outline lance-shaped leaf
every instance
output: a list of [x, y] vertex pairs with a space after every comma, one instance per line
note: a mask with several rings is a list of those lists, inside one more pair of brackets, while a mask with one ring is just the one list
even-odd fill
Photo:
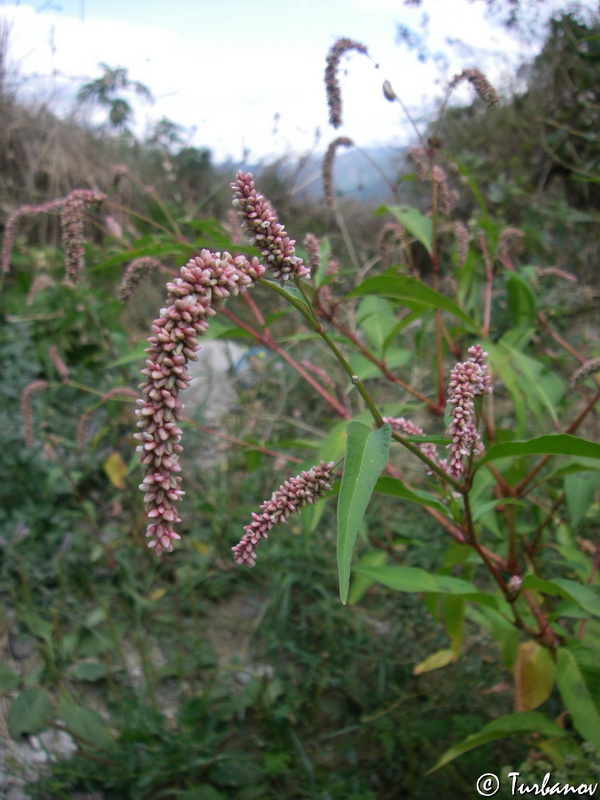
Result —
[[526, 441], [517, 441], [502, 443], [492, 446], [476, 464], [476, 469], [489, 462], [503, 458], [518, 457], [529, 455], [564, 455], [600, 459], [600, 444], [567, 434], [548, 434]]
[[354, 567], [354, 572], [377, 581], [389, 588], [396, 591], [408, 593], [424, 593], [466, 596], [476, 601], [495, 607], [496, 603], [494, 596], [481, 593], [476, 586], [469, 581], [451, 576], [435, 574], [418, 567], [399, 566], [363, 567]]
[[407, 308], [423, 310], [429, 308], [444, 310], [453, 315], [468, 325], [471, 330], [478, 330], [476, 325], [467, 314], [454, 303], [445, 297], [414, 278], [406, 276], [397, 276], [383, 275], [365, 280], [362, 284], [348, 294], [348, 297], [368, 295], [373, 294], [382, 297], [390, 297], [401, 301]]
[[445, 516], [448, 512], [446, 506], [438, 499], [435, 496], [424, 490], [410, 488], [399, 479], [388, 476], [382, 476], [377, 482], [375, 488], [376, 493], [398, 497], [411, 502], [419, 504], [423, 506], [434, 508]]
[[552, 738], [558, 738], [568, 736], [567, 732], [561, 728], [554, 722], [548, 719], [541, 713], [532, 711], [509, 714], [486, 725], [479, 732], [469, 736], [459, 744], [452, 746], [426, 774], [433, 772], [466, 752], [484, 744], [501, 738], [512, 737], [521, 734], [535, 733]]
[[565, 648], [559, 648], [557, 653], [556, 680], [562, 698], [571, 716], [574, 727], [583, 738], [594, 744], [596, 748], [600, 748], [600, 698], [593, 691], [575, 657], [574, 653]]
[[523, 581], [521, 589], [532, 589], [541, 593], [555, 596], [559, 596], [574, 602], [587, 612], [595, 616], [600, 616], [600, 597], [594, 588], [569, 579], [557, 578], [548, 580], [544, 580], [534, 575], [527, 575]]
[[514, 666], [515, 686], [515, 711], [529, 711], [536, 708], [548, 699], [554, 685], [555, 669], [552, 657], [548, 649], [532, 641], [526, 641], [519, 646], [516, 661]]
[[339, 578], [340, 596], [342, 602], [346, 604], [349, 588], [350, 566], [359, 526], [370, 500], [378, 477], [386, 465], [391, 441], [391, 427], [388, 423], [375, 431], [357, 422], [350, 422], [347, 427], [347, 442], [343, 476], [340, 487], [338, 505], [337, 558]]
[[427, 217], [416, 209], [405, 205], [400, 206], [393, 206], [387, 207], [387, 210], [392, 213], [405, 229], [417, 239], [425, 247], [430, 255], [433, 251], [432, 243], [433, 239], [433, 230], [431, 218]]

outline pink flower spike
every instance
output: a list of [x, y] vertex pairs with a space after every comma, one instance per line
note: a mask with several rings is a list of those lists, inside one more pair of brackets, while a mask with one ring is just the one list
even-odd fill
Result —
[[251, 244], [259, 248], [273, 274], [282, 284], [291, 278], [296, 280], [305, 277], [310, 277], [310, 270], [304, 265], [302, 260], [295, 252], [295, 241], [290, 238], [284, 227], [279, 221], [276, 213], [267, 199], [256, 191], [252, 174], [238, 171], [235, 181], [231, 185], [234, 195], [233, 205], [238, 211], [244, 228], [249, 235]]
[[454, 478], [461, 478], [464, 472], [464, 458], [483, 452], [483, 443], [475, 425], [476, 421], [474, 397], [492, 393], [492, 382], [484, 361], [487, 355], [479, 344], [468, 349], [470, 357], [468, 361], [458, 363], [451, 372], [451, 379], [449, 387], [449, 402], [453, 407], [451, 411], [452, 420], [446, 433], [453, 439], [448, 447], [450, 451], [448, 471]]
[[242, 256], [234, 257], [227, 253], [214, 253], [204, 250], [180, 269], [180, 276], [167, 285], [168, 293], [166, 304], [153, 324], [144, 369], [145, 382], [139, 385], [143, 396], [137, 401], [137, 427], [141, 430], [134, 435], [140, 446], [140, 461], [146, 466], [140, 489], [144, 494], [144, 501], [149, 522], [145, 536], [150, 539], [148, 546], [158, 555], [163, 551], [172, 552], [172, 541], [180, 538], [173, 528], [180, 520], [174, 505], [184, 493], [178, 488], [182, 478], [175, 473], [180, 472], [179, 454], [183, 449], [179, 442], [183, 431], [176, 423], [181, 419], [183, 406], [178, 393], [188, 387], [191, 379], [186, 369], [187, 361], [195, 359], [199, 346], [197, 338], [208, 329], [207, 312], [215, 313], [228, 296], [243, 292], [264, 274], [264, 268], [255, 257], [251, 262]]
[[298, 475], [287, 480], [275, 491], [270, 499], [262, 504], [260, 514], [252, 513], [252, 521], [244, 527], [245, 532], [240, 541], [232, 550], [237, 564], [253, 567], [256, 561], [256, 549], [262, 539], [268, 538], [268, 533], [277, 523], [286, 522], [289, 516], [303, 506], [314, 501], [331, 489], [334, 463], [321, 461], [319, 465], [314, 466]]

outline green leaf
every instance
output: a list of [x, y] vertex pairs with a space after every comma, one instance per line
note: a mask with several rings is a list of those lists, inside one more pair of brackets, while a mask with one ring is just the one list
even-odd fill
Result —
[[358, 287], [349, 293], [347, 297], [370, 295], [377, 295], [381, 297], [389, 297], [399, 300], [408, 307], [417, 309], [434, 308], [446, 311], [459, 319], [468, 325], [470, 329], [477, 331], [477, 327], [467, 314], [454, 303], [416, 279], [408, 276], [394, 276], [384, 275], [367, 279]]
[[517, 422], [516, 431], [516, 435], [523, 435], [525, 429], [527, 418], [527, 413], [525, 400], [520, 379], [510, 361], [509, 354], [506, 347], [502, 343], [496, 344], [485, 342], [485, 350], [488, 352], [489, 360], [494, 372], [500, 377], [502, 383], [510, 393]]
[[416, 503], [423, 506], [434, 508], [447, 517], [448, 510], [445, 505], [433, 495], [424, 490], [412, 489], [407, 486], [399, 479], [387, 476], [382, 476], [377, 481], [374, 491], [379, 494], [393, 496]]
[[594, 744], [596, 748], [600, 748], [600, 715], [598, 707], [599, 698], [592, 694], [574, 654], [570, 650], [560, 647], [557, 652], [557, 660], [556, 677], [558, 688], [564, 703], [571, 716], [574, 727], [583, 738]]
[[[368, 359], [360, 353], [353, 353], [349, 360], [350, 365], [354, 374], [358, 376], [360, 380], [366, 380], [372, 378], [378, 378], [382, 376], [382, 372], [379, 366]], [[413, 360], [414, 354], [408, 350], [404, 350], [400, 348], [394, 348], [389, 354], [385, 361], [387, 368], [392, 370], [405, 365]]]
[[90, 682], [94, 682], [102, 680], [107, 677], [107, 670], [105, 665], [98, 661], [91, 660], [79, 662], [69, 671], [69, 677], [75, 680]]
[[529, 282], [522, 276], [514, 272], [509, 272], [506, 277], [506, 281], [509, 309], [511, 314], [513, 327], [528, 325], [534, 323], [536, 312], [536, 301], [534, 292]]
[[114, 742], [114, 738], [102, 716], [98, 712], [83, 707], [64, 699], [58, 705], [56, 714], [65, 724], [68, 730], [86, 750], [89, 746], [102, 749], [110, 747]]
[[414, 667], [412, 673], [415, 676], [447, 666], [448, 664], [456, 661], [456, 656], [453, 649], [448, 648], [436, 651]]
[[466, 611], [467, 617], [478, 625], [489, 629], [500, 650], [502, 658], [508, 669], [512, 669], [516, 659], [519, 641], [519, 633], [503, 614], [491, 608], [476, 608], [469, 606]]
[[11, 703], [7, 717], [8, 730], [14, 739], [26, 734], [35, 734], [47, 728], [53, 715], [52, 705], [46, 693], [39, 689], [27, 689], [19, 694]]
[[556, 411], [557, 406], [564, 394], [565, 384], [556, 374], [552, 372], [542, 363], [525, 355], [515, 348], [505, 345], [511, 357], [511, 361], [525, 379], [529, 391], [535, 395], [542, 405], [547, 408], [554, 422], [558, 425], [558, 417]]
[[465, 609], [466, 603], [464, 597], [453, 595], [448, 595], [443, 598], [443, 614], [446, 631], [451, 643], [451, 649], [456, 659], [460, 655], [464, 634], [464, 629]]
[[[372, 586], [375, 581], [363, 575], [359, 575], [355, 572], [348, 598], [348, 603], [352, 605], [360, 601], [367, 590]], [[365, 553], [361, 558], [358, 565], [360, 567], [365, 567], [380, 566], [384, 565], [387, 559], [387, 553], [382, 550]]]
[[573, 527], [576, 527], [582, 521], [594, 499], [596, 491], [600, 485], [600, 472], [582, 473], [569, 474], [565, 476], [564, 483], [564, 488], [567, 502], [567, 506]]
[[532, 641], [520, 643], [514, 667], [515, 685], [515, 707], [517, 711], [529, 711], [536, 708], [548, 699], [554, 685], [555, 675], [555, 666], [549, 650]]
[[410, 593], [435, 593], [459, 595], [475, 595], [479, 598], [482, 594], [475, 585], [465, 580], [451, 576], [434, 574], [421, 568], [405, 566], [383, 566], [379, 567], [355, 567], [353, 571], [357, 574], [370, 578], [396, 591]]
[[23, 608], [18, 611], [19, 621], [28, 629], [31, 634], [43, 640], [49, 645], [52, 641], [53, 632], [51, 623], [44, 619], [32, 609], [27, 608]]
[[403, 205], [404, 206], [389, 206], [388, 209], [396, 218], [408, 232], [412, 234], [427, 250], [431, 256], [433, 250], [432, 244], [433, 238], [433, 231], [431, 218], [427, 217], [415, 208]]
[[565, 737], [567, 733], [555, 723], [548, 719], [541, 713], [533, 711], [510, 714], [493, 721], [482, 728], [478, 733], [472, 734], [460, 743], [449, 748], [434, 766], [427, 774], [433, 772], [466, 752], [489, 742], [508, 737], [512, 737], [516, 735], [534, 733], [553, 738]]
[[374, 295], [368, 295], [360, 304], [356, 313], [356, 318], [358, 323], [364, 331], [378, 356], [382, 354], [385, 341], [396, 326], [396, 322], [394, 314], [394, 306], [388, 301]]
[[329, 257], [331, 253], [331, 245], [328, 237], [324, 237], [321, 241], [319, 255], [319, 267], [317, 271], [313, 276], [315, 286], [320, 287], [326, 279], [327, 275]]
[[347, 438], [344, 470], [339, 493], [338, 507], [337, 558], [341, 601], [345, 604], [348, 596], [351, 560], [359, 527], [373, 492], [378, 477], [386, 465], [391, 441], [391, 427], [388, 423], [375, 431], [357, 422], [350, 422], [347, 427]]
[[600, 444], [567, 434], [548, 434], [530, 440], [507, 442], [492, 446], [477, 463], [475, 468], [479, 469], [482, 465], [492, 461], [504, 458], [514, 458], [529, 455], [577, 455], [589, 458], [600, 459]]
[[555, 596], [559, 596], [571, 600], [580, 606], [589, 613], [595, 616], [600, 616], [600, 597], [596, 591], [591, 587], [572, 580], [557, 578], [548, 580], [544, 580], [534, 575], [527, 575], [523, 581], [521, 589], [532, 589], [541, 593]]
[[323, 460], [327, 462], [332, 461], [337, 461], [341, 458], [345, 451], [347, 439], [347, 434], [346, 429], [347, 423], [342, 421], [333, 426], [323, 441], [319, 450], [317, 458], [318, 461]]
[[15, 673], [6, 665], [0, 662], [0, 693], [9, 692], [15, 689], [20, 684], [20, 677]]
[[129, 353], [118, 359], [107, 364], [105, 368], [107, 370], [138, 361], [142, 361], [146, 357], [145, 350], [149, 345], [146, 341], [135, 346]]

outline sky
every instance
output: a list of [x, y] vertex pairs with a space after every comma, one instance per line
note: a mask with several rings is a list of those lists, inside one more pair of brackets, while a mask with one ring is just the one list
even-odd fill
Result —
[[[0, 4], [0, 14], [7, 22], [9, 63], [17, 69], [21, 91], [44, 99], [52, 109], [65, 113], [82, 84], [101, 75], [100, 63], [128, 68], [130, 78], [148, 85], [155, 98], [154, 105], [136, 103], [136, 135], [146, 135], [154, 122], [163, 116], [184, 127], [185, 144], [212, 149], [214, 161], [271, 158], [324, 149], [336, 135], [350, 136], [358, 146], [405, 144], [411, 135], [399, 104], [384, 101], [381, 86], [386, 78], [416, 117], [423, 116], [443, 94], [445, 83], [465, 67], [479, 67], [496, 85], [505, 86], [516, 65], [536, 53], [537, 43], [518, 41], [485, 18], [485, 3], [462, 0], [425, 0], [420, 9], [407, 7], [399, 0], [41, 0], [37, 3]], [[366, 44], [371, 58], [355, 53], [342, 60], [341, 74], [345, 125], [336, 131], [329, 124], [323, 82], [326, 52], [342, 35]], [[398, 23], [418, 31], [425, 13], [429, 19], [426, 47], [429, 54], [445, 54], [445, 62], [432, 58], [421, 64], [416, 54], [397, 42]], [[469, 88], [462, 88], [460, 98], [467, 101]], [[562, 5], [558, 0], [545, 0], [549, 7]]]

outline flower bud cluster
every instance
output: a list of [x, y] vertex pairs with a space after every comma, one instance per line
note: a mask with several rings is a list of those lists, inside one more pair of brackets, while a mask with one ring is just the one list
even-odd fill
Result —
[[60, 356], [56, 345], [51, 345], [48, 350], [48, 354], [62, 382], [67, 382], [69, 378], [69, 369], [66, 364]]
[[316, 274], [320, 267], [321, 259], [320, 254], [321, 242], [313, 233], [307, 233], [304, 238], [303, 243], [307, 253], [307, 258], [311, 272]]
[[240, 565], [245, 564], [251, 567], [256, 563], [256, 549], [262, 540], [268, 538], [268, 532], [278, 523], [286, 522], [290, 515], [305, 505], [313, 502], [331, 489], [334, 462], [326, 463], [322, 460], [319, 465], [314, 466], [295, 477], [290, 478], [275, 491], [270, 499], [262, 504], [260, 514], [253, 513], [251, 523], [244, 527], [245, 533], [239, 543], [232, 548], [236, 563]]
[[29, 383], [24, 389], [21, 395], [20, 402], [20, 407], [23, 424], [25, 445], [28, 447], [33, 447], [33, 430], [32, 407], [32, 395], [48, 388], [48, 382], [44, 380], [36, 380]]
[[141, 486], [149, 522], [146, 535], [150, 540], [148, 546], [158, 554], [163, 550], [172, 551], [172, 540], [181, 538], [172, 528], [180, 519], [174, 505], [184, 494], [179, 487], [181, 478], [174, 473], [180, 472], [179, 455], [183, 448], [179, 443], [183, 430], [178, 426], [183, 406], [178, 394], [189, 386], [191, 379], [186, 368], [188, 360], [197, 360], [196, 351], [200, 348], [196, 338], [206, 332], [209, 319], [228, 296], [242, 293], [264, 273], [264, 268], [255, 257], [250, 263], [244, 256], [232, 257], [227, 251], [222, 254], [204, 250], [180, 269], [180, 277], [167, 284], [167, 304], [153, 324], [147, 352], [146, 367], [142, 372], [146, 379], [140, 386], [144, 398], [138, 400], [137, 425], [141, 430], [134, 436], [139, 442], [140, 461], [146, 468]]
[[453, 438], [449, 448], [449, 461], [448, 470], [451, 477], [460, 478], [464, 471], [464, 458], [481, 453], [483, 448], [481, 438], [477, 430], [474, 397], [492, 393], [492, 382], [484, 362], [487, 355], [478, 344], [468, 349], [470, 357], [468, 361], [458, 363], [451, 372], [451, 380], [449, 386], [449, 403], [454, 407], [450, 410], [452, 419], [446, 434]]
[[60, 208], [61, 236], [65, 251], [66, 273], [68, 279], [75, 283], [80, 279], [84, 266], [84, 216], [86, 209], [95, 202], [99, 202], [104, 199], [104, 195], [95, 192], [91, 190], [77, 189], [71, 192], [64, 200]]
[[[391, 425], [393, 431], [397, 431], [412, 436], [426, 436], [424, 430], [419, 426], [403, 417], [396, 418], [394, 417], [383, 417], [383, 422]], [[429, 459], [442, 468], [446, 469], [446, 463], [439, 461], [438, 453], [436, 445], [430, 442], [417, 445], [420, 451]], [[433, 471], [427, 468], [428, 474], [434, 474]]]
[[16, 236], [17, 223], [21, 217], [31, 216], [55, 210], [59, 210], [60, 216], [62, 242], [66, 252], [65, 256], [67, 277], [74, 282], [78, 280], [84, 265], [83, 260], [84, 224], [83, 219], [85, 210], [95, 202], [100, 202], [106, 198], [104, 194], [84, 189], [75, 189], [65, 197], [59, 198], [37, 205], [23, 205], [14, 210], [5, 221], [1, 260], [2, 270], [6, 274], [10, 268], [10, 257]]
[[267, 199], [256, 191], [252, 174], [239, 171], [236, 176], [236, 181], [231, 184], [234, 194], [233, 206], [237, 209], [242, 221], [242, 226], [249, 234], [251, 244], [256, 245], [260, 250], [274, 276], [282, 282], [292, 279], [310, 277], [310, 271], [303, 263], [301, 258], [295, 254], [295, 241], [290, 238], [283, 226], [278, 220], [277, 214]]
[[129, 300], [144, 277], [151, 272], [161, 267], [161, 263], [156, 258], [148, 256], [144, 256], [133, 260], [128, 266], [117, 291], [117, 296], [120, 301], [125, 303]]

